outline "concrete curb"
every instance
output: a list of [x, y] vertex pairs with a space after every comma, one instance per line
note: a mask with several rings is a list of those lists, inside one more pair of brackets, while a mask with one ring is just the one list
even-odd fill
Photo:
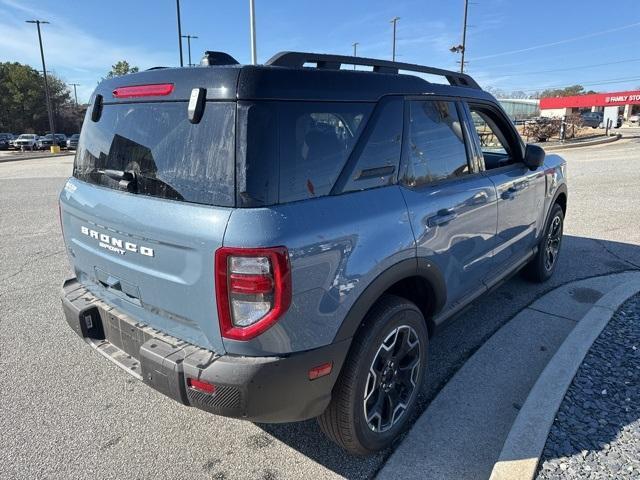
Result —
[[554, 355], [536, 382], [512, 426], [499, 457], [491, 473], [490, 480], [531, 480], [535, 478], [539, 460], [558, 409], [577, 371], [590, 348], [619, 307], [629, 298], [640, 291], [640, 278], [632, 278], [628, 282], [617, 287], [601, 298], [578, 323]]
[[572, 143], [568, 143], [549, 147], [544, 150], [555, 151], [576, 148], [592, 146], [603, 144], [611, 143], [621, 139], [623, 135], [619, 134], [611, 136], [588, 141]]
[[68, 154], [66, 150], [65, 153], [56, 154], [38, 155], [33, 155], [17, 157], [4, 158], [0, 157], [0, 163], [11, 162], [16, 161], [36, 159], [41, 159], [67, 156], [71, 155], [75, 155], [75, 150], [73, 153], [69, 153]]

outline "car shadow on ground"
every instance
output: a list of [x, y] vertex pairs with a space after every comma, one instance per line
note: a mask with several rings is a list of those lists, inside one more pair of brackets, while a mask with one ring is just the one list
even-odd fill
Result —
[[[516, 275], [495, 290], [482, 296], [435, 334], [430, 340], [429, 363], [425, 384], [418, 398], [418, 410], [416, 417], [426, 409], [431, 401], [472, 354], [479, 348], [501, 327], [526, 306], [551, 290], [566, 283], [591, 277], [640, 269], [640, 245], [630, 244], [569, 235], [565, 235], [557, 269], [552, 279], [542, 284], [530, 283], [520, 275]], [[370, 478], [379, 470], [386, 459], [393, 452], [393, 447], [365, 458], [351, 456], [325, 438], [315, 420], [283, 424], [258, 424], [261, 429], [299, 452], [337, 474], [350, 479]]]

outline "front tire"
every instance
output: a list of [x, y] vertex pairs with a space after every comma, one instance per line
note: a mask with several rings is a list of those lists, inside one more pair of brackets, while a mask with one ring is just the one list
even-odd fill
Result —
[[552, 208], [541, 240], [536, 255], [525, 268], [524, 273], [529, 280], [540, 283], [549, 279], [553, 274], [556, 268], [561, 246], [562, 240], [564, 221], [564, 213], [561, 206], [555, 202]]
[[349, 453], [356, 455], [367, 455], [389, 446], [397, 436], [405, 430], [414, 413], [418, 394], [422, 387], [427, 364], [428, 334], [424, 317], [415, 304], [397, 296], [385, 295], [376, 304], [367, 315], [358, 333], [354, 338], [352, 346], [333, 391], [332, 399], [327, 410], [317, 419], [322, 431], [333, 441]]

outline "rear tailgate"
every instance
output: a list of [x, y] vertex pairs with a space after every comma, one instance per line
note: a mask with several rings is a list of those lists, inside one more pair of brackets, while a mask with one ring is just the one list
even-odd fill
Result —
[[93, 294], [127, 314], [154, 328], [202, 347], [218, 352], [224, 352], [220, 335], [214, 289], [214, 251], [221, 246], [226, 225], [231, 212], [230, 208], [193, 205], [124, 193], [70, 179], [61, 195], [61, 215], [65, 240], [69, 256], [77, 277]]

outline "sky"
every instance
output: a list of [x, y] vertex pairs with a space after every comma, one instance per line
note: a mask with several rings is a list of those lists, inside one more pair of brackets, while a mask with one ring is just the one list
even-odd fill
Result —
[[[618, 91], [640, 88], [640, 0], [617, 0], [610, 2], [595, 0], [471, 0], [469, 6], [466, 57], [466, 70], [484, 87], [527, 92], [576, 84], [598, 91]], [[157, 66], [178, 66], [179, 62], [175, 0], [0, 0], [0, 61], [17, 61], [41, 70], [41, 66], [35, 25], [24, 23], [29, 19], [49, 20], [42, 30], [47, 68], [68, 83], [78, 83], [78, 101], [85, 102], [99, 81], [119, 59], [144, 69]], [[262, 63], [281, 50], [294, 50], [351, 55], [353, 42], [359, 42], [357, 55], [387, 59], [391, 57], [392, 33], [391, 18], [397, 15], [397, 60], [459, 70], [460, 56], [449, 51], [450, 46], [461, 44], [463, 0], [255, 0], [258, 62]], [[192, 41], [192, 62], [197, 63], [205, 49], [226, 51], [242, 63], [250, 62], [249, 0], [181, 0], [182, 33], [200, 37]], [[186, 65], [187, 48], [185, 39], [184, 52]]]

